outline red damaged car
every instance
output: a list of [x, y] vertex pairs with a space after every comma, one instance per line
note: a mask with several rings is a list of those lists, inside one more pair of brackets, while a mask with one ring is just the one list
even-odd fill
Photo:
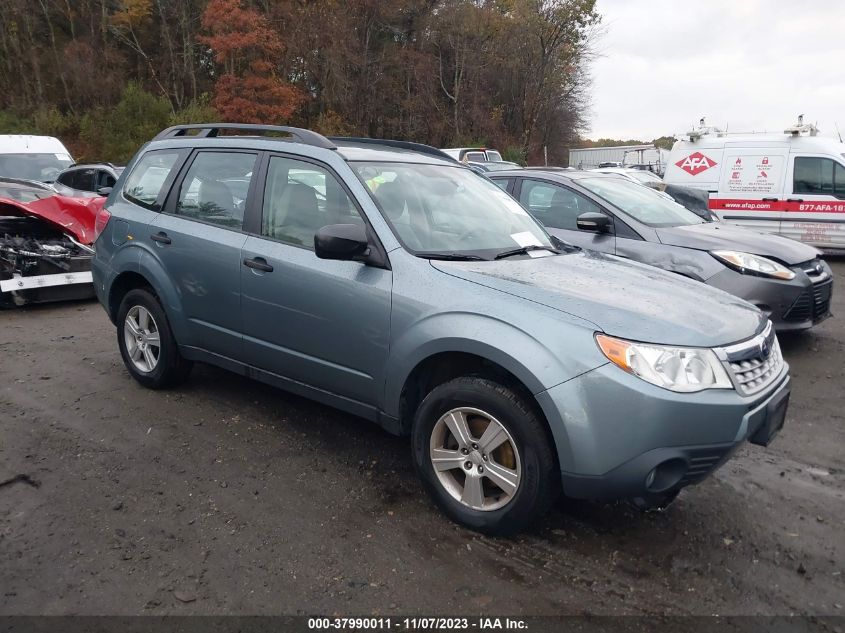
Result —
[[96, 218], [105, 201], [104, 197], [78, 197], [74, 195], [64, 195], [46, 184], [10, 178], [0, 178], [0, 307], [20, 306], [30, 303], [94, 297], [90, 267], [96, 233]]

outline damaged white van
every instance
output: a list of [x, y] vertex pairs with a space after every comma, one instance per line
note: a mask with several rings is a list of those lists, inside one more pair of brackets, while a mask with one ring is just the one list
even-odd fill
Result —
[[799, 240], [825, 250], [845, 250], [845, 144], [834, 139], [819, 136], [816, 126], [803, 123], [803, 117], [799, 117], [798, 123], [785, 129], [784, 134], [760, 134], [729, 136], [717, 128], [701, 126], [674, 143], [664, 178], [665, 183], [699, 188], [710, 192], [709, 206], [722, 220]]

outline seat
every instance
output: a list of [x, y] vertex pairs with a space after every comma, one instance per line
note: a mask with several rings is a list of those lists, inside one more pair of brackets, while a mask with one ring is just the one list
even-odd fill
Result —
[[[394, 180], [380, 185], [375, 191], [375, 196], [378, 201], [391, 222], [398, 222], [405, 214], [407, 207], [406, 199], [402, 185], [398, 181]], [[406, 216], [403, 220], [408, 224], [408, 219]]]
[[407, 186], [397, 180], [381, 184], [375, 191], [375, 196], [381, 205], [386, 216], [396, 229], [404, 242], [414, 250], [424, 250], [420, 236], [428, 236], [430, 232], [428, 226], [428, 222], [424, 212], [415, 198], [409, 198], [407, 194], [408, 190]]
[[227, 185], [215, 180], [201, 180], [198, 192], [198, 201], [201, 213], [205, 215], [219, 214], [221, 211], [231, 215], [235, 215], [235, 204], [233, 195]]
[[574, 195], [560, 189], [556, 189], [551, 199], [549, 208], [548, 217], [543, 219], [543, 223], [554, 228], [567, 229], [577, 229], [577, 218], [579, 211], [577, 200]]
[[271, 226], [272, 234], [275, 238], [300, 244], [311, 246], [314, 234], [325, 225], [322, 215], [318, 207], [316, 193], [313, 188], [307, 185], [290, 183], [285, 188], [274, 210]]

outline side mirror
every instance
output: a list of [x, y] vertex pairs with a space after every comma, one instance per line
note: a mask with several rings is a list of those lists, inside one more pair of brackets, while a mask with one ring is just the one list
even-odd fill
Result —
[[577, 216], [576, 225], [579, 230], [597, 233], [610, 233], [612, 230], [612, 221], [610, 217], [602, 213], [596, 212], [588, 212]]
[[96, 193], [101, 196], [107, 196], [112, 192], [113, 188], [111, 187], [101, 187], [97, 189]]
[[321, 227], [314, 236], [314, 246], [317, 257], [322, 259], [341, 260], [352, 260], [366, 254], [369, 248], [369, 243], [365, 227], [357, 224], [336, 224]]

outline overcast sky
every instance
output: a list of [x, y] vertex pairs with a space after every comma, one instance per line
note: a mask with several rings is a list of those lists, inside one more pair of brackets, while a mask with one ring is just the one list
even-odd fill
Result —
[[806, 122], [816, 122], [824, 135], [836, 135], [835, 123], [845, 137], [845, 1], [837, 0], [598, 0], [598, 9], [603, 17], [603, 33], [596, 43], [601, 56], [591, 64], [593, 84], [588, 138], [640, 139], [648, 141], [660, 136], [685, 132], [704, 115], [708, 124], [739, 132], [767, 130], [780, 132], [804, 113]]

